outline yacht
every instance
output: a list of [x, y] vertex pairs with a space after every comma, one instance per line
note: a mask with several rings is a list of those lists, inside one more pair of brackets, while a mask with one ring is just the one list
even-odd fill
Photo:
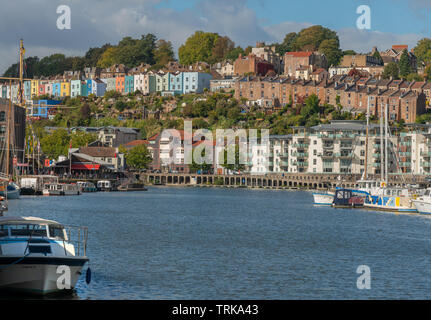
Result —
[[20, 188], [17, 184], [13, 182], [9, 182], [7, 185], [1, 186], [0, 187], [0, 196], [4, 196], [5, 197], [8, 199], [19, 199], [20, 195]]
[[412, 198], [409, 193], [408, 189], [402, 188], [388, 187], [380, 188], [377, 192], [366, 197], [364, 205], [365, 208], [387, 211], [398, 212], [409, 212], [413, 213], [418, 211], [412, 201]]
[[82, 194], [82, 191], [80, 187], [76, 184], [68, 184], [52, 183], [48, 183], [44, 185], [43, 194], [43, 195], [48, 196], [70, 195], [78, 195]]
[[38, 294], [46, 294], [66, 290], [70, 290], [74, 288], [81, 274], [82, 268], [89, 260], [86, 255], [88, 231], [87, 227], [67, 227], [55, 221], [34, 217], [11, 217], [0, 217], [0, 290], [12, 290]]
[[415, 207], [420, 214], [431, 214], [431, 188], [427, 188], [424, 193], [424, 194], [412, 200]]
[[81, 188], [82, 192], [96, 192], [97, 190], [96, 186], [91, 182], [86, 182], [81, 181], [77, 182], [78, 187]]
[[97, 190], [100, 191], [112, 191], [113, 189], [113, 187], [110, 181], [108, 180], [102, 180], [97, 182]]

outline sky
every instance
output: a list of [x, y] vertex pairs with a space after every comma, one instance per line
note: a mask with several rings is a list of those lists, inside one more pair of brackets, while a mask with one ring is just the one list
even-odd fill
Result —
[[[115, 44], [125, 36], [139, 37], [143, 34], [152, 33], [159, 38], [171, 41], [175, 51], [196, 29], [228, 36], [237, 44], [242, 46], [255, 45], [256, 41], [264, 41], [268, 43], [281, 42], [288, 32], [297, 32], [306, 27], [319, 24], [338, 32], [342, 50], [352, 49], [358, 52], [368, 52], [376, 45], [381, 51], [389, 48], [394, 44], [408, 44], [412, 49], [420, 39], [431, 36], [431, 25], [426, 23], [431, 19], [431, 0], [260, 0], [59, 0], [17, 0], [2, 2], [0, 13], [0, 60], [0, 73], [4, 72], [8, 66], [18, 61], [19, 38], [23, 38], [27, 56], [37, 56], [41, 57], [54, 53], [62, 53], [68, 56], [75, 55], [82, 55], [91, 47], [101, 46], [106, 43]], [[355, 23], [360, 15], [355, 12], [359, 5], [369, 5], [371, 12], [371, 30], [358, 30]], [[68, 5], [71, 10], [71, 30], [61, 30], [57, 29], [57, 8], [61, 5]]]

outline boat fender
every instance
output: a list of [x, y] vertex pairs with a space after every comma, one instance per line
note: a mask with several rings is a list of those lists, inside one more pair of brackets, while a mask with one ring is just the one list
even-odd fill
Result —
[[86, 283], [89, 284], [91, 283], [91, 277], [92, 275], [91, 270], [88, 266], [88, 268], [86, 272]]

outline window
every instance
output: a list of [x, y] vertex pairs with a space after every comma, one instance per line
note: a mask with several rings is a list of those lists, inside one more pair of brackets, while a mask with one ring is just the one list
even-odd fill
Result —
[[65, 240], [64, 234], [64, 230], [62, 227], [53, 225], [50, 225], [49, 228], [49, 234], [51, 238], [58, 238], [62, 240]]
[[5, 111], [1, 111], [0, 114], [0, 120], [1, 122], [5, 121], [5, 117], [6, 119], [5, 115]]
[[47, 236], [46, 231], [46, 226], [42, 225], [21, 224], [17, 224], [19, 225], [9, 225], [10, 232], [11, 236], [39, 236], [44, 237], [42, 236]]

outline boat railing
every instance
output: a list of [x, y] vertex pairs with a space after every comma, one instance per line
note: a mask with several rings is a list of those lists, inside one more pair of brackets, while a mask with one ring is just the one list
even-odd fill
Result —
[[64, 226], [67, 236], [67, 242], [75, 246], [75, 255], [78, 256], [86, 256], [87, 247], [88, 235], [88, 228], [83, 226]]

